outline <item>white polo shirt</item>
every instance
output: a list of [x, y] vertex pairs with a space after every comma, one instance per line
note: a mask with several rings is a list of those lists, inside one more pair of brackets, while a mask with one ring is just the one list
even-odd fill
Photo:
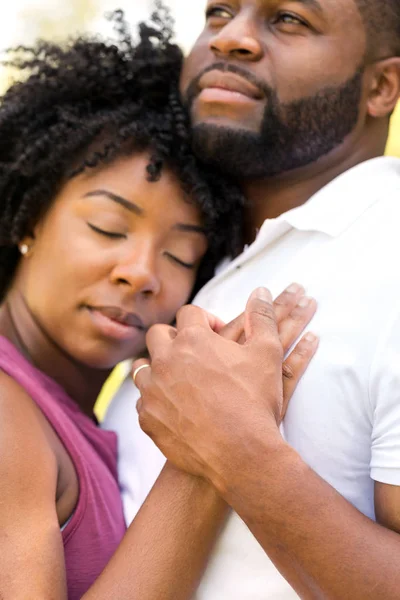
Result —
[[[342, 175], [311, 198], [306, 204], [264, 224], [255, 242], [216, 276], [197, 296], [196, 303], [228, 322], [243, 310], [248, 297], [254, 288], [267, 285], [275, 296], [293, 281], [301, 283], [318, 302], [318, 311], [310, 327], [321, 339], [319, 350], [290, 403], [284, 426], [285, 437], [313, 469], [365, 515], [374, 519], [374, 480], [400, 486], [400, 160], [382, 157], [362, 164]], [[212, 555], [210, 563], [196, 596], [196, 600], [287, 600], [298, 597], [275, 568], [239, 517], [231, 515]], [[106, 418], [106, 426], [117, 431], [120, 442], [120, 476], [127, 519], [132, 519], [162, 467], [164, 458], [139, 428], [135, 408], [137, 392], [128, 378], [111, 405]]]

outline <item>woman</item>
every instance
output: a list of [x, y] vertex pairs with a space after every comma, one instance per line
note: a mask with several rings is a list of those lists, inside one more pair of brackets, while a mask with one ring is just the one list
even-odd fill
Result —
[[[242, 199], [237, 190], [211, 172], [204, 173], [191, 154], [185, 117], [178, 100], [177, 83], [182, 57], [178, 48], [170, 43], [170, 27], [165, 15], [155, 15], [154, 28], [142, 26], [138, 45], [132, 44], [122, 13], [115, 14], [117, 44], [79, 38], [64, 47], [43, 43], [24, 49], [10, 63], [28, 77], [11, 87], [3, 98], [0, 110], [1, 273], [0, 342], [0, 554], [1, 558], [0, 595], [4, 600], [23, 598], [145, 598], [149, 600], [189, 598], [227, 509], [206, 482], [186, 475], [167, 465], [142, 511], [126, 534], [116, 472], [117, 463], [115, 435], [99, 430], [93, 418], [93, 405], [109, 372], [119, 362], [144, 350], [146, 332], [153, 323], [169, 323], [198, 285], [211, 274], [216, 261], [239, 248]], [[300, 295], [289, 294], [284, 303], [283, 318], [293, 309]], [[302, 328], [311, 315], [304, 313], [298, 321]], [[229, 328], [222, 335], [233, 335]]]

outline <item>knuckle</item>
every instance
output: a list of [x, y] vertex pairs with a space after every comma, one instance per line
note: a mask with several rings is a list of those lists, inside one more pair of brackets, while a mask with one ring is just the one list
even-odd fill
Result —
[[316, 301], [312, 298], [304, 298], [303, 300], [304, 304], [299, 304], [294, 308], [292, 312], [298, 319], [305, 320], [310, 320], [312, 315], [316, 312], [317, 305]]
[[192, 316], [198, 313], [198, 311], [199, 311], [203, 310], [194, 305], [190, 304], [183, 306], [179, 308], [176, 319], [177, 321], [180, 319], [188, 319]]
[[290, 380], [290, 381], [295, 379], [295, 373], [292, 367], [292, 366], [287, 363], [284, 363], [282, 367], [282, 374], [285, 380]]
[[145, 433], [149, 433], [150, 431], [149, 421], [148, 416], [146, 412], [143, 408], [138, 412], [138, 419], [140, 427]]
[[305, 309], [298, 306], [296, 306], [291, 312], [289, 316], [288, 315], [288, 320], [295, 321], [293, 322], [302, 324], [307, 322], [310, 320], [310, 316], [309, 311]]
[[285, 293], [283, 293], [274, 300], [274, 306], [284, 307], [290, 304], [289, 301], [289, 299]]
[[272, 328], [277, 328], [277, 320], [275, 312], [273, 306], [266, 303], [260, 303], [250, 311], [250, 316], [256, 319], [261, 318], [264, 323], [268, 323]]
[[268, 350], [271, 355], [276, 356], [280, 358], [283, 356], [283, 350], [282, 345], [278, 336], [277, 336], [273, 338], [270, 337], [268, 341]]
[[187, 314], [190, 308], [190, 306], [189, 305], [185, 305], [181, 307], [180, 307], [177, 312], [176, 317], [177, 321], [180, 317], [181, 318]]
[[158, 377], [160, 377], [164, 375], [168, 369], [167, 361], [165, 359], [158, 356], [153, 359], [151, 365], [152, 374]]
[[141, 429], [149, 435], [155, 424], [157, 422], [152, 413], [154, 412], [154, 407], [147, 401], [142, 398], [141, 402], [139, 401], [137, 405], [138, 419]]
[[275, 321], [275, 315], [273, 307], [273, 305], [265, 302], [259, 302], [254, 310], [257, 314], [259, 314], [264, 317], [273, 321]]
[[283, 348], [279, 338], [273, 338], [269, 335], [265, 335], [264, 340], [261, 337], [257, 352], [260, 350], [264, 357], [266, 357], [268, 361], [275, 363], [283, 361]]
[[198, 340], [202, 333], [202, 329], [196, 325], [190, 325], [181, 330], [178, 336], [179, 342], [183, 344], [194, 344]]
[[299, 342], [299, 343], [296, 347], [293, 352], [294, 359], [301, 360], [299, 361], [308, 360], [311, 355], [312, 354], [311, 349], [308, 345], [301, 342]]
[[297, 301], [296, 295], [293, 294], [286, 291], [284, 291], [276, 298], [274, 302], [274, 306], [284, 307], [293, 307], [296, 303], [296, 299]]
[[146, 337], [150, 334], [156, 334], [160, 332], [163, 327], [163, 325], [161, 324], [153, 324], [149, 329], [146, 335]]

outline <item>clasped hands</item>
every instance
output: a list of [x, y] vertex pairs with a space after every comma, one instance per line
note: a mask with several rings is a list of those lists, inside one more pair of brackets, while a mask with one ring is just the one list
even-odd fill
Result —
[[295, 283], [273, 301], [270, 292], [264, 288], [257, 289], [250, 297], [244, 313], [227, 325], [203, 310], [193, 305], [183, 307], [177, 315], [176, 328], [164, 325], [153, 326], [146, 335], [150, 361], [142, 359], [135, 362], [133, 369], [148, 363], [151, 367], [141, 369], [137, 374], [135, 382], [142, 396], [137, 404], [140, 426], [153, 440], [167, 458], [177, 467], [194, 475], [203, 477], [222, 491], [228, 484], [230, 474], [240, 466], [242, 453], [257, 452], [258, 443], [264, 453], [266, 439], [272, 450], [283, 441], [279, 427], [295, 388], [317, 349], [318, 339], [311, 333], [305, 335], [286, 359], [285, 356], [316, 312], [316, 302], [304, 295], [304, 289]]

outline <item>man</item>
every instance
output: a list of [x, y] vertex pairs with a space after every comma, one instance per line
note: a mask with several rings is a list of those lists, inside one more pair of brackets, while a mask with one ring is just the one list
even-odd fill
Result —
[[[383, 157], [389, 122], [400, 92], [400, 5], [395, 0], [237, 0], [222, 3], [208, 2], [205, 28], [188, 58], [182, 76], [182, 93], [190, 111], [196, 150], [205, 160], [237, 178], [249, 201], [247, 241], [251, 245], [200, 292], [195, 303], [227, 321], [241, 312], [251, 289], [267, 285], [275, 295], [292, 280], [300, 281], [318, 301], [319, 309], [312, 326], [321, 339], [319, 351], [293, 397], [284, 424], [284, 440], [277, 425], [277, 405], [264, 386], [262, 343], [237, 348], [227, 344], [205, 326], [198, 308], [190, 307], [182, 312], [176, 338], [157, 327], [148, 338], [154, 368], [142, 369], [135, 380], [143, 396], [139, 406], [141, 425], [170, 460], [186, 471], [207, 478], [235, 511], [223, 531], [196, 596], [197, 600], [275, 600], [301, 597], [361, 600], [399, 598], [400, 516], [400, 278], [395, 267], [400, 250], [400, 161]], [[122, 454], [121, 481], [141, 498], [136, 478], [148, 485], [162, 462], [161, 456], [126, 424], [128, 403], [134, 404], [132, 383], [126, 383], [109, 414], [108, 425], [120, 430]], [[267, 295], [258, 322], [259, 341], [272, 322], [270, 299]], [[136, 438], [129, 453], [128, 438]]]

